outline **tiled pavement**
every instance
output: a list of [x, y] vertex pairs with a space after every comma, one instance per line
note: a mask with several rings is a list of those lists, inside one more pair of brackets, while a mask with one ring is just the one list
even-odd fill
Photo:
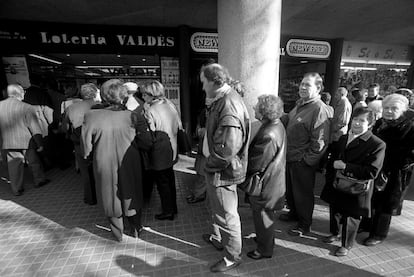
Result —
[[[124, 242], [116, 243], [107, 229], [108, 224], [98, 206], [86, 206], [82, 201], [82, 189], [79, 183], [79, 177], [72, 168], [64, 171], [54, 170], [47, 173], [52, 183], [36, 190], [28, 184], [24, 195], [20, 197], [11, 196], [10, 188], [5, 180], [0, 181], [0, 276], [207, 276], [211, 275], [250, 276], [414, 276], [414, 194], [412, 189], [404, 208], [402, 216], [394, 217], [390, 234], [383, 244], [370, 248], [361, 245], [361, 241], [366, 237], [367, 233], [359, 234], [357, 244], [347, 257], [338, 258], [333, 255], [336, 246], [322, 243], [320, 237], [328, 232], [328, 213], [326, 205], [318, 200], [315, 208], [313, 229], [315, 233], [305, 238], [292, 237], [287, 234], [290, 225], [277, 221], [274, 257], [268, 260], [254, 261], [245, 256], [246, 252], [254, 248], [255, 244], [251, 238], [254, 231], [250, 209], [244, 204], [239, 209], [242, 218], [243, 242], [243, 265], [224, 274], [210, 274], [208, 267], [220, 257], [221, 253], [202, 241], [201, 234], [209, 231], [209, 218], [206, 202], [190, 205], [185, 202], [187, 186], [196, 181], [189, 168], [191, 161], [187, 159], [179, 164], [176, 171], [179, 212], [177, 220], [165, 222], [154, 221], [152, 216], [159, 211], [160, 204], [155, 189], [151, 202], [145, 208], [143, 220], [147, 227], [139, 240], [124, 235]], [[319, 184], [316, 194], [321, 190]], [[4, 177], [4, 166], [1, 171]]]

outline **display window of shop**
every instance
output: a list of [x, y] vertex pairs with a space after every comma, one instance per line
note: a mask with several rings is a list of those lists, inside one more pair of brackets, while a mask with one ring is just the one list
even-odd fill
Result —
[[2, 60], [7, 83], [20, 83], [26, 88], [31, 85], [31, 78], [40, 79], [45, 83], [53, 80], [58, 91], [74, 97], [82, 84], [88, 82], [92, 82], [99, 85], [109, 79], [115, 78], [135, 82], [139, 85], [148, 80], [159, 80], [164, 84], [166, 95], [180, 108], [180, 94], [179, 67], [177, 35], [176, 29], [172, 28], [90, 25], [57, 23], [53, 24], [41, 22], [9, 21], [2, 21], [0, 41], [3, 47]]
[[399, 88], [407, 88], [408, 74], [408, 70], [410, 66], [412, 58], [410, 52], [410, 48], [407, 46], [375, 44], [359, 42], [345, 41], [343, 47], [339, 85], [345, 87], [350, 91], [355, 88], [363, 89], [368, 88], [371, 84], [376, 83], [380, 84], [380, 94], [385, 95], [391, 93]]

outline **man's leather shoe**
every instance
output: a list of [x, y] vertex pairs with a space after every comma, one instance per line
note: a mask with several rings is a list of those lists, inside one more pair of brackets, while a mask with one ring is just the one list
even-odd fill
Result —
[[311, 232], [310, 229], [309, 227], [309, 229], [305, 229], [301, 227], [296, 227], [294, 228], [289, 230], [288, 233], [289, 235], [294, 236], [301, 236], [309, 234]]
[[192, 204], [204, 201], [206, 198], [206, 193], [203, 194], [198, 197], [196, 197], [193, 195], [185, 200], [187, 200], [187, 203]]
[[339, 247], [335, 252], [335, 255], [339, 257], [341, 256], [345, 256], [349, 253], [349, 249], [350, 251], [351, 247], [344, 247], [343, 246]]
[[226, 266], [226, 262], [222, 259], [217, 262], [217, 263], [210, 267], [211, 272], [224, 272], [232, 269], [240, 265], [241, 261], [236, 261], [232, 264], [228, 266]]
[[382, 239], [374, 238], [369, 238], [371, 237], [367, 238], [364, 242], [364, 245], [369, 246], [374, 246], [379, 244], [383, 242], [383, 240]]
[[257, 260], [268, 258], [272, 258], [272, 256], [269, 256], [263, 255], [256, 250], [254, 250], [249, 252], [248, 251], [247, 256], [252, 259]]
[[322, 239], [324, 240], [321, 240], [325, 243], [332, 243], [340, 240], [340, 236], [338, 235], [330, 235], [332, 236], [328, 236]]
[[33, 187], [37, 188], [41, 187], [47, 184], [51, 181], [50, 179], [46, 179], [40, 182], [36, 185]]
[[217, 250], [222, 251], [224, 249], [220, 242], [218, 240], [214, 239], [212, 235], [210, 234], [203, 234], [202, 236], [203, 240], [209, 244], [212, 244]]
[[174, 220], [174, 213], [163, 213], [155, 215], [155, 219], [160, 220]]
[[299, 219], [296, 216], [290, 213], [284, 213], [286, 214], [282, 214], [279, 216], [279, 220], [287, 222], [297, 221]]

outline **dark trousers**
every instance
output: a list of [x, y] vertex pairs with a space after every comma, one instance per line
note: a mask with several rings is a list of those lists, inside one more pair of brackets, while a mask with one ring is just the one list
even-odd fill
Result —
[[158, 191], [160, 196], [162, 209], [162, 213], [169, 213], [167, 214], [177, 213], [176, 192], [176, 188], [174, 172], [172, 167], [162, 170], [153, 170], [153, 178], [157, 186]]
[[[122, 216], [120, 217], [108, 217], [109, 222], [110, 224], [110, 228], [112, 233], [116, 239], [121, 240], [124, 229], [124, 221]], [[129, 225], [129, 228], [133, 229], [138, 230], [142, 227], [141, 220], [142, 213], [142, 209], [136, 212], [138, 213], [133, 216], [126, 217], [127, 220]]]
[[7, 160], [9, 176], [13, 193], [16, 193], [24, 188], [24, 161], [27, 160], [29, 166], [32, 172], [34, 180], [35, 186], [41, 182], [45, 180], [45, 176], [42, 164], [35, 149], [29, 149], [25, 150], [19, 149], [6, 149], [5, 152], [7, 156]]
[[342, 214], [338, 212], [330, 206], [330, 232], [334, 235], [341, 234], [341, 243], [343, 247], [349, 248], [353, 247], [356, 238], [359, 225], [361, 221], [361, 217], [353, 217]]
[[253, 215], [253, 219], [256, 233], [257, 243], [257, 251], [265, 256], [273, 256], [274, 236], [274, 229], [275, 215], [275, 211], [269, 210], [265, 210], [262, 205], [259, 205], [258, 201], [261, 197], [255, 197], [249, 196], [251, 206]]
[[75, 156], [80, 172], [82, 185], [84, 189], [84, 201], [88, 203], [96, 203], [97, 199], [96, 198], [96, 193], [94, 177], [93, 172], [93, 165], [91, 161], [83, 158], [82, 152], [80, 148], [80, 145], [74, 144]]
[[149, 170], [143, 170], [142, 180], [143, 182], [143, 195], [144, 201], [150, 201], [152, 194], [154, 182], [153, 176], [153, 172]]
[[387, 237], [390, 227], [392, 216], [391, 214], [385, 213], [380, 210], [376, 209], [373, 210], [373, 215], [370, 221], [370, 232], [369, 237], [383, 240]]
[[290, 209], [290, 213], [297, 216], [298, 220], [298, 227], [309, 229], [312, 224], [312, 218], [314, 207], [314, 196], [315, 174], [315, 169], [309, 166], [302, 161], [298, 162], [293, 162], [287, 163], [287, 188], [286, 195], [287, 203]]

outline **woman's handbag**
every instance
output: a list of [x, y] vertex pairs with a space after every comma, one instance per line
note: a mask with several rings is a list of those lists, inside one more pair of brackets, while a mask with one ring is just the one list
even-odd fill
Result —
[[270, 162], [263, 171], [259, 172], [256, 172], [251, 175], [246, 177], [246, 180], [242, 183], [238, 185], [239, 188], [247, 194], [251, 196], [260, 196], [263, 188], [263, 181], [265, 173], [269, 167], [275, 160], [277, 156], [277, 154], [275, 154], [275, 155]]
[[387, 184], [388, 180], [388, 176], [382, 171], [380, 171], [379, 175], [377, 177], [374, 181], [374, 187], [376, 191], [384, 191], [385, 188]]
[[371, 188], [373, 181], [374, 180], [360, 180], [343, 175], [341, 171], [337, 171], [334, 183], [333, 182], [333, 187], [337, 190], [344, 193], [355, 195], [357, 195], [365, 193]]

